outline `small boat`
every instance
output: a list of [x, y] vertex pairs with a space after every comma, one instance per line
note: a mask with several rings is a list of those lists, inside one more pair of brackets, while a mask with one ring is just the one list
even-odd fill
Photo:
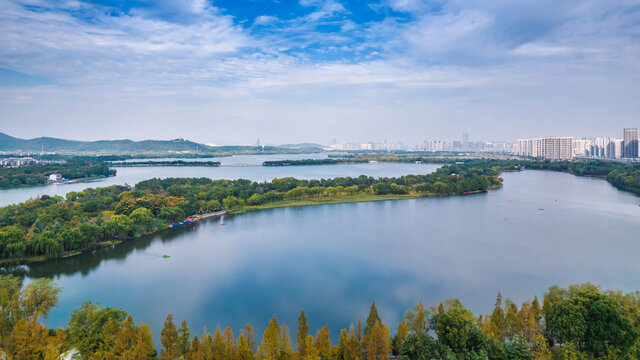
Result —
[[544, 209], [544, 208], [540, 208], [536, 210], [543, 211]]
[[166, 258], [170, 258], [170, 256], [168, 255], [164, 255], [161, 257]]

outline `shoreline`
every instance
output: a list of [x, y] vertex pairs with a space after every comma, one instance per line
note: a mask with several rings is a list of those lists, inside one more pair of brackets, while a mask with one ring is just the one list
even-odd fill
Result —
[[62, 183], [46, 184], [24, 185], [13, 187], [0, 188], [0, 191], [9, 190], [28, 188], [47, 187], [57, 185], [65, 185], [84, 182], [99, 179], [103, 179], [118, 176], [116, 175], [109, 175], [107, 176], [95, 176], [83, 178], [71, 179], [69, 181]]
[[[226, 210], [226, 209], [197, 215], [203, 220], [227, 214], [234, 215], [238, 215], [249, 212], [279, 208], [312, 206], [368, 202], [385, 201], [404, 200], [422, 198], [460, 196], [470, 195], [489, 192], [490, 191], [500, 189], [503, 185], [498, 185], [487, 189], [464, 193], [444, 194], [440, 195], [435, 193], [415, 194], [403, 194], [375, 195], [371, 194], [336, 196], [334, 197], [312, 198], [286, 200], [265, 204], [250, 206], [246, 206], [240, 209]], [[65, 251], [60, 258], [54, 258], [42, 256], [34, 256], [15, 259], [0, 259], [0, 269], [9, 266], [23, 265], [51, 260], [71, 257], [83, 254], [88, 251], [92, 251], [101, 248], [119, 244], [124, 241], [135, 240], [147, 236], [159, 234], [165, 231], [173, 230], [178, 228], [170, 228], [169, 226], [147, 233], [143, 234], [139, 237], [122, 240], [110, 240], [98, 243], [92, 249]]]

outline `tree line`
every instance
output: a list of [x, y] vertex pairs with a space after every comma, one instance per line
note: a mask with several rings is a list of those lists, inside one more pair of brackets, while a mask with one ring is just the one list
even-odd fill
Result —
[[291, 160], [263, 161], [263, 166], [292, 166], [315, 165], [326, 165], [343, 164], [366, 163], [369, 161], [365, 159], [336, 158], [328, 158], [326, 159], [313, 159]]
[[161, 161], [116, 161], [110, 162], [109, 166], [116, 167], [147, 167], [152, 166], [156, 167], [163, 166], [179, 166], [202, 167], [215, 167], [220, 166], [221, 163], [217, 161], [195, 161], [173, 160], [163, 160]]
[[0, 275], [0, 356], [7, 359], [34, 360], [60, 359], [62, 355], [91, 360], [110, 359], [228, 360], [385, 360], [394, 357], [404, 360], [517, 360], [640, 359], [640, 292], [602, 291], [592, 284], [572, 285], [567, 288], [551, 286], [545, 294], [541, 305], [536, 297], [520, 306], [498, 294], [494, 309], [490, 314], [476, 315], [462, 305], [460, 299], [450, 299], [426, 308], [421, 301], [405, 313], [393, 336], [381, 318], [373, 301], [364, 324], [359, 317], [349, 328], [340, 330], [337, 343], [332, 343], [329, 325], [324, 325], [313, 334], [308, 325], [305, 311], [300, 311], [294, 343], [287, 325], [272, 316], [259, 341], [250, 323], [241, 329], [237, 338], [229, 327], [194, 335], [185, 320], [178, 326], [171, 314], [167, 316], [161, 333], [159, 351], [154, 347], [152, 331], [147, 323], [137, 323], [124, 311], [89, 302], [84, 303], [71, 314], [66, 328], [48, 329], [38, 321], [57, 305], [61, 289], [48, 279], [36, 279], [24, 287], [20, 277]]
[[100, 177], [115, 176], [116, 170], [112, 169], [104, 162], [82, 157], [68, 159], [65, 164], [40, 164], [28, 165], [17, 167], [0, 167], [0, 188], [12, 188], [24, 186], [44, 185], [49, 175], [55, 173], [60, 173], [63, 178], [72, 179], [79, 179], [93, 177]]
[[168, 224], [180, 221], [190, 215], [224, 209], [231, 210], [286, 200], [298, 200], [312, 197], [338, 199], [349, 196], [370, 196], [399, 195], [422, 196], [455, 194], [486, 189], [500, 185], [499, 168], [476, 167], [472, 164], [461, 164], [441, 167], [433, 173], [422, 175], [408, 175], [395, 178], [376, 178], [364, 176], [313, 180], [301, 180], [289, 177], [276, 179], [270, 182], [256, 182], [244, 179], [232, 180], [213, 180], [209, 178], [178, 178], [152, 179], [139, 182], [134, 187], [117, 185], [68, 193], [64, 198], [60, 196], [42, 196], [17, 205], [11, 205], [0, 208], [0, 259], [13, 259], [36, 256], [59, 257], [68, 252], [95, 248], [101, 243], [114, 240], [121, 241], [166, 229]]
[[[526, 168], [530, 169], [566, 172], [579, 176], [591, 176], [604, 178], [615, 187], [624, 191], [628, 191], [640, 196], [640, 163], [632, 163], [612, 161], [589, 160], [571, 161], [562, 161], [515, 159], [504, 160], [494, 159], [476, 159], [463, 161], [472, 162], [478, 167], [491, 166], [497, 166], [503, 169]], [[350, 159], [387, 162], [410, 162], [433, 163], [450, 163], [462, 160], [452, 155], [443, 155], [443, 154], [428, 156], [408, 154], [357, 154]]]

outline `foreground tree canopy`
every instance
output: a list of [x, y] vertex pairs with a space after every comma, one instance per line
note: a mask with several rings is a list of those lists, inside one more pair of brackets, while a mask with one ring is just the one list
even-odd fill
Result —
[[299, 312], [294, 348], [288, 326], [280, 322], [274, 314], [259, 342], [251, 325], [247, 324], [236, 337], [230, 328], [193, 335], [185, 320], [178, 325], [171, 314], [167, 316], [161, 333], [159, 350], [155, 348], [150, 327], [144, 323], [137, 324], [125, 311], [87, 302], [73, 312], [65, 329], [48, 329], [38, 322], [57, 305], [60, 289], [48, 279], [37, 279], [25, 286], [19, 277], [0, 275], [0, 357], [13, 360], [59, 359], [62, 355], [79, 359], [171, 359], [252, 360], [256, 359], [283, 360], [384, 360], [392, 356], [405, 360], [478, 360], [515, 360], [616, 359], [633, 360], [640, 359], [640, 292], [603, 291], [591, 284], [573, 285], [566, 289], [555, 286], [550, 287], [543, 297], [542, 306], [536, 297], [519, 306], [498, 294], [494, 310], [489, 314], [476, 316], [457, 299], [451, 299], [427, 308], [420, 302], [405, 314], [393, 337], [373, 302], [364, 323], [360, 318], [348, 329], [340, 330], [337, 343], [332, 343], [330, 329], [326, 324], [311, 335], [305, 312]]

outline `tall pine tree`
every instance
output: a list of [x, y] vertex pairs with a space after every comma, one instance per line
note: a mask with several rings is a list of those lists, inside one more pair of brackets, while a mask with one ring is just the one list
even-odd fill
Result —
[[296, 340], [296, 344], [298, 352], [299, 358], [304, 358], [306, 354], [306, 339], [308, 334], [309, 328], [307, 323], [307, 319], [304, 311], [301, 311], [300, 315], [298, 318], [298, 328]]
[[381, 322], [375, 303], [375, 301], [373, 301], [372, 305], [371, 305], [369, 314], [366, 320], [366, 324], [364, 330], [364, 334], [366, 335], [370, 334], [372, 330], [376, 323], [377, 322]]

